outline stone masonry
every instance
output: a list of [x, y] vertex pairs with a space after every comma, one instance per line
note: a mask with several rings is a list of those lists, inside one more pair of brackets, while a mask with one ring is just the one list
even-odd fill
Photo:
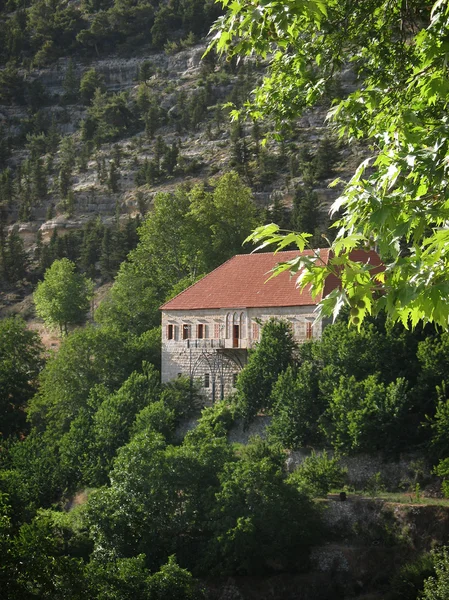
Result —
[[[301, 342], [321, 336], [322, 322], [315, 323], [314, 307], [251, 308], [238, 310], [213, 309], [182, 311], [162, 311], [162, 382], [167, 382], [181, 375], [186, 375], [198, 381], [206, 404], [210, 404], [233, 393], [237, 375], [247, 362], [247, 350], [253, 347], [259, 341], [261, 326], [271, 318], [286, 320], [290, 324], [295, 340]], [[234, 325], [238, 326], [239, 338], [234, 337]]]

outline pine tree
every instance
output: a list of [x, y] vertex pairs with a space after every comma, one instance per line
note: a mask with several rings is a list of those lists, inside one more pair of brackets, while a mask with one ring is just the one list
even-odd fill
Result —
[[107, 183], [109, 190], [113, 193], [119, 192], [119, 187], [118, 183], [120, 178], [120, 173], [114, 160], [111, 160], [109, 167], [109, 173]]
[[154, 160], [155, 164], [157, 167], [158, 173], [160, 170], [160, 163], [163, 156], [166, 151], [167, 147], [162, 136], [159, 135], [156, 139], [153, 150], [154, 152]]
[[81, 246], [80, 263], [81, 267], [89, 277], [95, 277], [95, 265], [100, 254], [101, 242], [103, 237], [104, 227], [101, 222], [101, 219], [96, 221], [91, 221], [85, 225], [83, 240]]
[[36, 237], [36, 244], [34, 252], [34, 258], [39, 264], [41, 260], [41, 258], [43, 245], [42, 236], [42, 231], [38, 230]]
[[47, 177], [43, 165], [41, 157], [32, 162], [31, 169], [32, 191], [32, 197], [34, 202], [40, 203], [46, 198], [48, 189], [47, 186]]
[[138, 191], [136, 194], [136, 199], [138, 208], [141, 216], [144, 217], [147, 211], [147, 200], [144, 195], [142, 191]]
[[84, 142], [81, 146], [78, 156], [78, 164], [80, 172], [87, 172], [88, 164], [91, 153], [91, 142]]
[[24, 247], [24, 243], [18, 232], [18, 226], [13, 227], [8, 236], [6, 243], [6, 250], [4, 260], [4, 270], [6, 278], [11, 282], [17, 282], [25, 277], [28, 264], [28, 257]]
[[148, 60], [145, 60], [140, 66], [138, 76], [139, 81], [144, 82], [145, 82], [154, 74], [155, 70], [154, 66], [152, 62]]
[[72, 167], [71, 163], [65, 162], [61, 162], [58, 180], [59, 191], [62, 198], [66, 198], [70, 189], [72, 181]]
[[265, 220], [266, 223], [275, 223], [279, 225], [281, 229], [287, 230], [291, 229], [291, 216], [290, 212], [286, 207], [279, 196], [276, 194], [273, 203], [266, 211]]
[[338, 163], [340, 159], [340, 154], [338, 145], [331, 137], [325, 136], [320, 142], [314, 158], [315, 170], [315, 175], [317, 179], [329, 178], [333, 176], [335, 167]]
[[110, 227], [105, 227], [102, 241], [101, 245], [100, 264], [100, 273], [104, 279], [109, 280], [112, 278], [113, 274], [111, 259], [112, 247], [112, 236]]
[[47, 148], [49, 152], [53, 154], [57, 151], [60, 140], [60, 134], [53, 115], [50, 127], [47, 133]]
[[120, 145], [118, 144], [114, 144], [113, 148], [111, 153], [113, 161], [114, 161], [117, 167], [120, 167], [122, 155], [122, 151]]
[[167, 174], [172, 175], [178, 161], [179, 149], [176, 143], [177, 142], [173, 142], [171, 147], [166, 147], [162, 161], [161, 167]]
[[5, 277], [6, 248], [6, 226], [7, 212], [5, 206], [0, 202], [0, 277]]
[[65, 209], [68, 217], [73, 216], [74, 211], [75, 207], [75, 195], [73, 189], [69, 189], [65, 203]]
[[46, 216], [46, 220], [48, 221], [53, 219], [54, 217], [54, 204], [52, 203], [51, 202], [47, 209]]
[[14, 193], [14, 185], [12, 171], [9, 167], [2, 171], [0, 178], [0, 201], [5, 201], [10, 207], [12, 204]]
[[292, 227], [296, 230], [314, 234], [313, 243], [319, 246], [324, 244], [319, 235], [319, 231], [321, 222], [321, 210], [320, 203], [316, 194], [310, 186], [298, 186], [295, 195], [293, 203], [292, 222]]
[[79, 95], [79, 91], [80, 83], [79, 79], [76, 75], [75, 66], [73, 60], [69, 59], [66, 71], [63, 82], [63, 87], [64, 91], [63, 100], [65, 104], [71, 104], [77, 102]]

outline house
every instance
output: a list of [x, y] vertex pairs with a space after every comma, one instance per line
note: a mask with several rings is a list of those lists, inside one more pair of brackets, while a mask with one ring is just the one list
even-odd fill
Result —
[[[183, 375], [199, 380], [206, 403], [211, 403], [228, 395], [233, 391], [238, 374], [247, 362], [247, 351], [259, 341], [261, 327], [269, 318], [279, 318], [289, 321], [296, 342], [301, 342], [320, 337], [326, 321], [315, 322], [315, 310], [318, 302], [340, 284], [334, 275], [327, 278], [323, 294], [313, 299], [307, 287], [301, 292], [296, 286], [295, 279], [285, 272], [270, 280], [270, 272], [277, 263], [287, 261], [298, 256], [298, 251], [284, 251], [286, 252], [237, 255], [185, 290], [162, 306], [162, 383]], [[368, 261], [379, 266], [379, 259], [376, 253], [357, 252], [353, 260]], [[328, 262], [330, 250], [326, 249], [305, 251], [305, 255], [319, 254], [324, 264]]]

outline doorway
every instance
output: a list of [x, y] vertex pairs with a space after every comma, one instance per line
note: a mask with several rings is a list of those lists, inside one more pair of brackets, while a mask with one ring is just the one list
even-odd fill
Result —
[[234, 348], [238, 348], [239, 346], [239, 336], [240, 338], [239, 331], [239, 325], [235, 325], [234, 323], [233, 328], [233, 346]]

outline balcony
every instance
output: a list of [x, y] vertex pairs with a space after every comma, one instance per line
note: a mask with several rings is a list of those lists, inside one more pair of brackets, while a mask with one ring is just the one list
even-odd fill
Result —
[[192, 349], [246, 349], [252, 346], [250, 340], [242, 339], [237, 340], [231, 339], [221, 339], [190, 339], [184, 340], [187, 348]]
[[225, 339], [226, 340], [223, 340], [225, 349], [246, 349], [251, 346], [250, 345], [249, 341], [246, 339]]
[[221, 339], [188, 339], [184, 340], [187, 348], [210, 349], [217, 349], [224, 348], [227, 340]]

